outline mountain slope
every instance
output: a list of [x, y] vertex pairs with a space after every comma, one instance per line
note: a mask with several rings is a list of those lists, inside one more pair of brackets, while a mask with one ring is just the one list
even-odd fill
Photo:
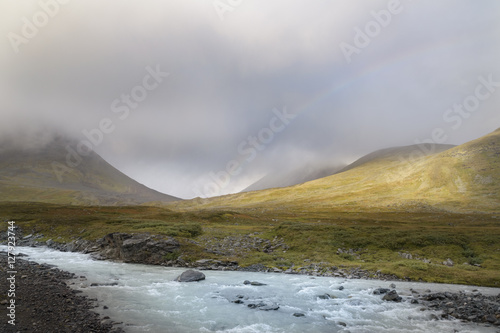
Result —
[[443, 152], [444, 151], [455, 147], [454, 145], [434, 144], [426, 144], [421, 146], [415, 145], [389, 148], [378, 150], [362, 157], [339, 171], [338, 173], [342, 173], [361, 166], [366, 165], [369, 163], [378, 163], [382, 161], [404, 161]]
[[282, 170], [268, 174], [256, 182], [245, 188], [242, 192], [256, 191], [266, 189], [272, 188], [285, 187], [294, 185], [329, 176], [338, 172], [342, 169], [343, 166], [335, 165], [319, 167], [311, 165], [309, 165], [299, 168], [295, 168], [287, 172]]
[[68, 156], [69, 152], [66, 147], [76, 147], [78, 142], [60, 136], [41, 146], [25, 148], [12, 145], [4, 141], [0, 146], [0, 201], [29, 201], [55, 203], [75, 204], [112, 205], [139, 204], [151, 201], [160, 201], [165, 202], [179, 199], [156, 191], [136, 182], [116, 169], [105, 161], [95, 152], [90, 152], [86, 157], [75, 154]]
[[[490, 134], [470, 142], [447, 150], [437, 149], [435, 153], [426, 156], [418, 146], [412, 146], [387, 150], [370, 155], [354, 163], [343, 172], [324, 178], [291, 187], [239, 194], [204, 200], [197, 208], [243, 208], [306, 211], [356, 211], [365, 210], [429, 211], [436, 210], [459, 211], [500, 211], [500, 129]], [[190, 202], [178, 204], [179, 208], [189, 208]]]

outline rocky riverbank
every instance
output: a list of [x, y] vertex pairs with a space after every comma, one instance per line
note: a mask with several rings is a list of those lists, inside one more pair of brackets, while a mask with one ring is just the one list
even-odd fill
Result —
[[433, 315], [433, 320], [446, 319], [450, 320], [457, 319], [466, 322], [471, 322], [480, 323], [486, 326], [494, 325], [500, 327], [500, 294], [495, 296], [482, 294], [476, 290], [471, 293], [459, 292], [460, 293], [442, 292], [433, 293], [428, 289], [424, 294], [411, 289], [411, 296], [402, 297], [398, 294], [395, 284], [391, 284], [388, 288], [378, 288], [372, 293], [376, 295], [382, 295], [383, 301], [400, 302], [404, 301], [422, 305], [421, 311], [431, 310], [441, 312], [440, 316]]
[[[72, 289], [66, 285], [65, 281], [73, 278], [74, 274], [62, 271], [49, 265], [43, 265], [21, 259], [17, 256], [14, 268], [16, 272], [14, 275], [15, 281], [14, 297], [8, 298], [9, 294], [10, 282], [6, 279], [12, 275], [7, 273], [7, 256], [5, 252], [0, 252], [0, 288], [2, 292], [0, 296], [1, 311], [0, 332], [22, 332], [45, 333], [49, 332], [86, 333], [92, 332], [97, 333], [113, 332], [118, 333], [123, 331], [118, 328], [114, 328], [109, 320], [99, 318], [98, 314], [92, 311], [94, 307], [92, 300], [79, 295], [77, 291]], [[14, 325], [8, 323], [7, 311], [15, 316]], [[6, 308], [11, 305], [11, 299], [15, 301], [15, 312]]]
[[[192, 268], [200, 270], [243, 271], [309, 275], [313, 276], [336, 277], [355, 279], [366, 279], [400, 281], [409, 281], [409, 279], [401, 279], [394, 275], [381, 273], [380, 271], [372, 272], [358, 268], [347, 268], [342, 266], [338, 267], [326, 262], [313, 262], [306, 260], [299, 266], [294, 266], [284, 269], [277, 267], [267, 267], [261, 264], [256, 264], [244, 267], [240, 266], [238, 262], [234, 261], [207, 259], [202, 259], [195, 261], [187, 261], [183, 258], [181, 246], [174, 238], [147, 234], [111, 233], [102, 238], [95, 241], [90, 241], [81, 239], [66, 243], [62, 243], [50, 240], [44, 242], [38, 241], [44, 235], [26, 235], [17, 241], [17, 246], [47, 246], [56, 250], [91, 254], [93, 258], [100, 260], [117, 260], [129, 263], [137, 263], [159, 265], [170, 267], [179, 267]], [[272, 241], [257, 239], [251, 242], [244, 238], [237, 238], [226, 240], [224, 244], [219, 247], [232, 252], [248, 251], [255, 248], [265, 252], [288, 247], [279, 238]], [[204, 251], [208, 253], [214, 253], [213, 246], [209, 245]], [[19, 229], [16, 234], [22, 234]], [[231, 240], [231, 245], [225, 244]]]
[[430, 309], [442, 311], [441, 317], [444, 319], [459, 319], [465, 321], [490, 324], [500, 327], [500, 293], [496, 296], [486, 296], [478, 292], [474, 292], [470, 294], [462, 293], [452, 293], [446, 292], [444, 293], [431, 293], [423, 295], [420, 298], [423, 304]]

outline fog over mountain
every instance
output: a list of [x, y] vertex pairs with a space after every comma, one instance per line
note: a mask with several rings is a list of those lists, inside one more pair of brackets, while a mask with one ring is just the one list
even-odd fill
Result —
[[379, 149], [431, 141], [441, 144], [461, 144], [491, 132], [500, 126], [500, 2], [496, 0], [390, 1], [275, 0], [201, 1], [172, 0], [168, 1], [94, 0], [78, 1], [42, 0], [38, 1], [5, 1], [0, 4], [0, 81], [0, 147], [12, 145], [35, 147], [50, 141], [53, 131], [76, 136], [82, 144], [70, 148], [76, 151], [91, 148], [117, 169], [148, 187], [180, 198], [207, 197], [240, 191], [266, 175], [316, 164], [322, 167], [347, 164], [366, 154]]

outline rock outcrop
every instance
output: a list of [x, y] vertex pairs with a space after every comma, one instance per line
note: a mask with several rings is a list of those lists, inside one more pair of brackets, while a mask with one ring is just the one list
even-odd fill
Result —
[[99, 255], [105, 259], [114, 259], [123, 260], [124, 262], [150, 264], [156, 264], [163, 263], [168, 255], [179, 249], [180, 245], [176, 240], [170, 237], [166, 238], [144, 234], [111, 233], [97, 241], [99, 248]]

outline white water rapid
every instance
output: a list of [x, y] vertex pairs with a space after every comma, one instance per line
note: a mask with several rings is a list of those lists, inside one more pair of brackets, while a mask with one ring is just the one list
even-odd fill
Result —
[[[462, 332], [495, 332], [494, 328], [462, 323], [458, 321], [431, 320], [431, 311], [421, 311], [422, 306], [408, 302], [396, 303], [382, 301], [381, 296], [372, 294], [374, 289], [380, 287], [388, 288], [391, 282], [379, 281], [351, 280], [296, 275], [238, 272], [204, 271], [207, 279], [201, 282], [181, 283], [172, 281], [185, 270], [183, 269], [92, 260], [89, 255], [56, 251], [46, 248], [19, 247], [16, 252], [27, 254], [29, 260], [55, 265], [59, 268], [87, 278], [74, 280], [74, 288], [82, 290], [88, 297], [97, 298], [100, 305], [97, 311], [117, 322], [124, 322], [126, 332], [156, 332], [160, 333], [225, 332], [239, 333], [262, 332], [312, 333], [333, 332], [354, 333], [391, 332], [395, 333], [416, 332]], [[433, 291], [471, 292], [474, 288], [485, 294], [498, 294], [500, 290], [495, 288], [479, 288], [466, 286], [396, 282], [397, 291], [404, 298], [410, 297], [410, 287], [422, 293], [428, 289]], [[278, 305], [280, 309], [273, 311], [265, 311], [249, 308], [248, 304], [261, 302]], [[244, 280], [256, 281], [267, 284], [263, 286], [243, 285]], [[333, 299], [322, 299], [317, 296], [330, 294]], [[92, 283], [116, 285], [90, 287]], [[232, 303], [239, 298], [245, 303], [241, 304]], [[294, 313], [302, 313], [304, 317], [295, 317]], [[6, 251], [6, 246], [0, 246], [0, 250]], [[105, 304], [109, 309], [103, 310]]]

